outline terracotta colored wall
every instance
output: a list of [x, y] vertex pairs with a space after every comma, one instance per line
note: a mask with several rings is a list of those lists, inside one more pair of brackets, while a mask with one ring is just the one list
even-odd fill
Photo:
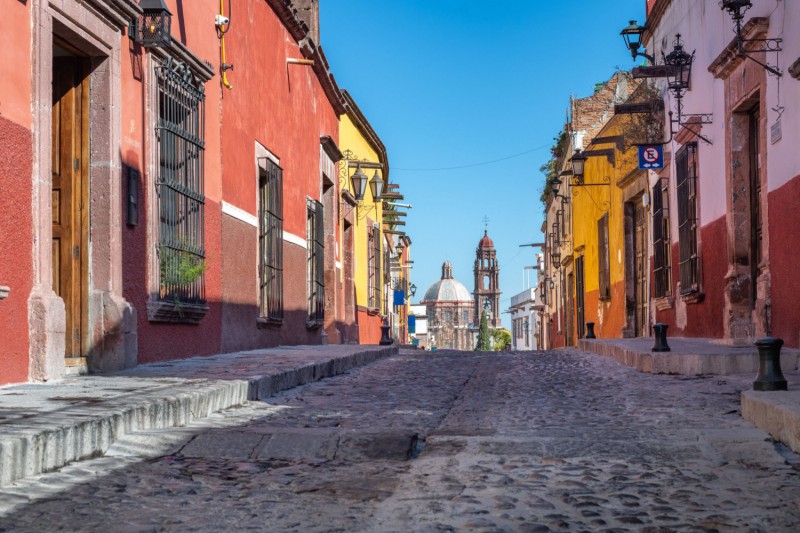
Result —
[[[147, 59], [138, 57], [142, 52], [139, 47], [130, 48], [126, 43], [123, 47], [122, 73], [123, 103], [123, 162], [140, 168], [143, 176], [140, 191], [139, 227], [123, 229], [123, 249], [125, 296], [137, 309], [138, 331], [138, 362], [142, 363], [216, 353], [220, 350], [222, 289], [221, 216], [220, 202], [222, 183], [220, 144], [220, 86], [218, 75], [205, 84], [205, 151], [204, 155], [205, 231], [206, 261], [208, 267], [205, 275], [206, 297], [210, 310], [199, 325], [170, 324], [150, 322], [147, 318], [147, 254], [153, 252], [147, 248], [146, 192], [153, 184], [154, 176], [149, 176], [144, 165], [142, 146], [146, 146], [149, 125], [145, 122], [143, 102], [145, 97], [141, 69], [151, 68]], [[199, 57], [209, 61], [217, 70], [219, 63], [219, 45], [213, 21], [218, 8], [213, 2], [192, 4], [190, 9], [184, 1], [168, 0], [167, 4], [173, 14], [172, 35]]]
[[590, 291], [585, 294], [585, 322], [595, 322], [595, 334], [597, 338], [620, 338], [625, 324], [625, 281], [611, 285], [611, 296], [609, 300], [599, 301], [599, 290]]
[[677, 293], [677, 284], [680, 278], [679, 265], [679, 243], [673, 243], [671, 254], [673, 273], [673, 285], [672, 290], [676, 300], [672, 309], [656, 312], [656, 321], [669, 325], [668, 335], [679, 337], [700, 337], [723, 338], [723, 322], [725, 275], [727, 271], [727, 261], [724, 243], [727, 241], [725, 216], [701, 228], [702, 263], [701, 267], [703, 301], [696, 304], [684, 304]]
[[32, 288], [32, 245], [33, 237], [31, 211], [24, 206], [31, 206], [32, 144], [32, 134], [28, 129], [7, 119], [0, 114], [0, 226], [2, 233], [0, 248], [0, 285], [11, 287], [10, 296], [0, 302], [0, 377], [0, 385], [27, 380], [29, 355], [27, 309], [28, 297]]
[[[27, 302], [32, 286], [32, 251], [33, 233], [30, 207], [32, 200], [31, 180], [33, 164], [33, 142], [31, 128], [31, 53], [5, 53], [0, 55], [0, 71], [8, 74], [0, 77], [0, 235], [0, 285], [11, 287], [11, 295], [0, 303], [0, 385], [27, 380], [29, 351]], [[6, 2], [3, 7], [5, 21], [2, 25], [5, 43], [17, 43], [24, 48], [31, 43], [30, 3]]]
[[800, 233], [800, 175], [796, 177], [783, 186], [769, 193], [768, 198], [770, 228], [770, 263], [772, 275], [771, 293], [772, 307], [772, 335], [783, 339], [788, 347], [800, 347], [800, 276], [797, 275], [798, 255], [797, 237]]
[[366, 311], [358, 308], [356, 318], [359, 330], [359, 344], [366, 344], [373, 345], [378, 344], [381, 338], [381, 328], [382, 322], [379, 315], [369, 315]]

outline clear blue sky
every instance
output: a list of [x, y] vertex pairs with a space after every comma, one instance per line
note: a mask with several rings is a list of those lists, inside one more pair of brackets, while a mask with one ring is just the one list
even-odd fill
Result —
[[[522, 266], [534, 264], [535, 249], [518, 245], [541, 241], [542, 206], [539, 199], [544, 179], [538, 169], [550, 157], [548, 149], [565, 120], [570, 94], [579, 97], [591, 95], [595, 83], [608, 80], [617, 68], [629, 69], [634, 65], [618, 32], [632, 19], [644, 21], [645, 0], [569, 1], [510, 0], [505, 2], [461, 0], [321, 0], [321, 41], [339, 86], [349, 91], [387, 147], [391, 182], [397, 183], [411, 205], [406, 228], [412, 240], [412, 281], [418, 286], [416, 301], [432, 283], [440, 278], [442, 261], [451, 260], [455, 276], [472, 292], [475, 250], [484, 230], [483, 217], [489, 216], [488, 232], [495, 244], [500, 265], [501, 307], [507, 310], [511, 296], [523, 290]], [[508, 328], [508, 315], [503, 316], [504, 325]]]

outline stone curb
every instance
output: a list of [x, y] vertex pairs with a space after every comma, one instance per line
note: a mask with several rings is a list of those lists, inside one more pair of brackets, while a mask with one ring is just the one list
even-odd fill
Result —
[[167, 391], [161, 390], [145, 393], [123, 408], [105, 406], [85, 406], [78, 419], [65, 422], [58, 413], [46, 415], [24, 427], [21, 432], [13, 436], [0, 436], [0, 487], [8, 486], [16, 480], [57, 469], [69, 463], [102, 455], [120, 437], [136, 431], [180, 427], [218, 411], [242, 404], [249, 400], [258, 400], [298, 386], [340, 374], [352, 369], [398, 353], [397, 345], [358, 352], [325, 360], [302, 364], [297, 367], [248, 379], [230, 380], [191, 379], [176, 383]]
[[[727, 353], [682, 353], [678, 351], [666, 352], [653, 352], [630, 348], [615, 343], [592, 340], [581, 339], [578, 346], [581, 350], [611, 357], [621, 363], [647, 373], [689, 375], [722, 375], [746, 373], [758, 374], [758, 357], [755, 347], [747, 351], [738, 350]], [[784, 349], [781, 354], [781, 366], [785, 369], [797, 369], [798, 361], [798, 351]]]
[[753, 423], [759, 428], [767, 432], [775, 439], [787, 445], [796, 453], [800, 453], [800, 390], [778, 391], [760, 391], [748, 390], [741, 393], [741, 410], [743, 418]]

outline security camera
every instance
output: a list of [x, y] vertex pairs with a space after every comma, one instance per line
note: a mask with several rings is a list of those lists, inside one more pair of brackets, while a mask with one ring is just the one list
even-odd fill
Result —
[[224, 26], [230, 23], [230, 19], [229, 18], [224, 16], [225, 15], [217, 14], [215, 18], [215, 25], [218, 27]]

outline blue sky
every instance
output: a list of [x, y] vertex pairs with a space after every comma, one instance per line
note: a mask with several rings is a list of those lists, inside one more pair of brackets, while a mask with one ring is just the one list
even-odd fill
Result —
[[411, 205], [406, 228], [412, 240], [413, 282], [418, 286], [417, 301], [429, 285], [440, 278], [442, 261], [451, 260], [456, 278], [473, 291], [472, 265], [487, 215], [489, 236], [494, 240], [500, 265], [501, 305], [506, 310], [511, 296], [523, 290], [523, 266], [534, 264], [535, 249], [518, 245], [541, 241], [542, 206], [539, 197], [544, 179], [538, 169], [549, 157], [549, 147], [564, 122], [570, 95], [588, 97], [596, 83], [608, 80], [617, 68], [629, 69], [634, 65], [618, 33], [632, 18], [643, 23], [645, 0], [592, 1], [588, 0], [553, 1], [513, 0], [502, 2], [464, 0], [321, 0], [321, 41], [339, 86], [350, 92], [388, 149], [391, 182], [397, 183]]

